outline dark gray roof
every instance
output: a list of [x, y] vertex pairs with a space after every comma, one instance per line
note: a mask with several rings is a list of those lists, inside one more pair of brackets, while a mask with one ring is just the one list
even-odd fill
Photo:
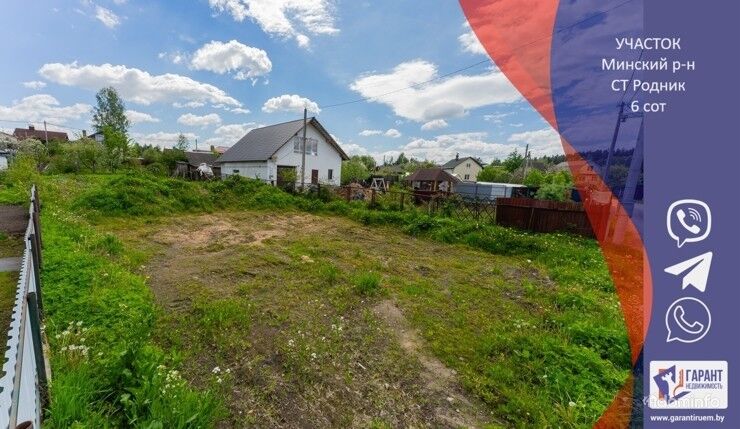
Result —
[[456, 177], [448, 173], [440, 168], [422, 168], [407, 177], [403, 180], [408, 182], [419, 181], [428, 181], [443, 182], [443, 181], [455, 183], [459, 182], [461, 180]]
[[[303, 119], [292, 121], [259, 128], [252, 130], [243, 137], [223, 154], [217, 161], [218, 163], [229, 162], [254, 161], [266, 161], [303, 128]], [[314, 116], [307, 121], [312, 125], [323, 135], [327, 142], [333, 146], [339, 153], [343, 160], [350, 159], [339, 146], [329, 133], [328, 133]]]
[[202, 151], [192, 151], [190, 152], [186, 152], [185, 155], [187, 159], [189, 165], [197, 167], [204, 163], [210, 166], [213, 165], [218, 156], [210, 152]]
[[440, 168], [445, 169], [453, 169], [463, 162], [467, 160], [471, 160], [483, 167], [483, 165], [476, 159], [472, 157], [465, 157], [463, 158], [457, 158], [447, 162]]

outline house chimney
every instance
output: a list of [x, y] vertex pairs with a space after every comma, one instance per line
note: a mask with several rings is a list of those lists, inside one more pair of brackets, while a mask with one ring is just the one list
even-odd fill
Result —
[[456, 160], [459, 160], [459, 153], [456, 153]]
[[29, 125], [28, 128], [29, 131], [35, 131], [35, 126], [33, 125]]
[[82, 137], [85, 138], [87, 137], [87, 131], [83, 129], [82, 132]]

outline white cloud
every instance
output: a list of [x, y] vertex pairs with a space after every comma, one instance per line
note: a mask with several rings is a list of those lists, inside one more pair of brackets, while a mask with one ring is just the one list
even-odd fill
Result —
[[392, 138], [398, 138], [402, 136], [401, 132], [396, 129], [390, 128], [392, 129], [388, 129], [384, 134], [386, 136]]
[[485, 121], [487, 121], [495, 123], [502, 123], [504, 118], [511, 115], [513, 113], [511, 112], [504, 112], [506, 113], [501, 113], [487, 114], [483, 117]]
[[205, 103], [201, 102], [193, 101], [184, 103], [176, 102], [175, 102], [171, 105], [176, 108], [196, 108], [205, 106]]
[[160, 122], [160, 120], [146, 113], [133, 110], [126, 110], [125, 114], [129, 121], [133, 124], [149, 122], [152, 123], [156, 123]]
[[444, 128], [448, 126], [448, 123], [443, 119], [434, 119], [436, 120], [429, 121], [425, 123], [421, 126], [421, 130], [425, 131], [430, 130], [435, 130]]
[[216, 86], [196, 81], [188, 77], [171, 73], [159, 75], [154, 75], [136, 68], [131, 68], [121, 65], [113, 65], [109, 64], [80, 66], [74, 62], [69, 64], [51, 63], [43, 65], [39, 71], [40, 75], [53, 82], [69, 86], [76, 86], [96, 91], [105, 86], [114, 86], [124, 99], [140, 104], [147, 105], [156, 102], [194, 102], [230, 105], [240, 107], [241, 103]]
[[[131, 133], [131, 137], [137, 142], [142, 145], [147, 145], [158, 146], [164, 148], [171, 148], [177, 143], [180, 133], [172, 132], [158, 132], [147, 134], [139, 133]], [[189, 141], [192, 146], [198, 137], [199, 136], [193, 133], [182, 133]]]
[[397, 138], [402, 136], [401, 132], [396, 129], [392, 128], [385, 131], [379, 130], [374, 130], [366, 129], [357, 134], [364, 137], [382, 135], [392, 138]]
[[189, 126], [195, 126], [204, 128], [211, 125], [216, 125], [221, 123], [221, 119], [219, 115], [215, 113], [199, 116], [191, 113], [187, 113], [180, 116], [177, 120], [178, 123]]
[[113, 29], [119, 25], [120, 25], [120, 19], [115, 13], [108, 9], [97, 5], [95, 12], [95, 17], [107, 27]]
[[464, 23], [464, 28], [466, 32], [459, 36], [458, 40], [464, 52], [468, 52], [474, 54], [478, 54], [487, 55], [487, 53], [483, 45], [482, 45], [467, 21]]
[[[366, 74], [361, 76], [350, 85], [351, 89], [375, 102], [387, 105], [392, 108], [395, 114], [401, 117], [419, 122], [426, 122], [436, 119], [442, 119], [464, 115], [471, 109], [489, 105], [515, 102], [520, 99], [519, 93], [499, 70], [490, 70], [480, 75], [460, 75], [427, 83], [426, 82], [439, 76], [437, 68], [434, 64], [421, 60], [414, 60], [397, 65], [391, 72], [383, 74]], [[385, 96], [380, 95], [393, 90], [411, 87]]]
[[233, 108], [229, 110], [232, 111], [230, 112], [237, 114], [248, 114], [252, 112], [248, 109], [242, 108]]
[[296, 36], [296, 40], [299, 46], [300, 47], [304, 48], [308, 48], [310, 45], [310, 38], [307, 36], [303, 34], [297, 34]]
[[309, 45], [309, 37], [302, 33], [308, 33], [317, 35], [328, 34], [334, 34], [339, 31], [335, 26], [335, 8], [332, 0], [209, 0], [210, 7], [219, 13], [228, 12], [236, 21], [241, 22], [248, 17], [255, 22], [267, 33], [285, 38], [294, 38], [300, 46], [305, 47]]
[[42, 88], [46, 87], [46, 83], [42, 81], [29, 81], [21, 83], [24, 87], [36, 90], [42, 89]]
[[563, 151], [560, 136], [554, 129], [548, 127], [543, 129], [523, 132], [512, 134], [508, 139], [509, 142], [516, 143], [520, 146], [528, 144], [531, 152], [533, 156], [552, 155], [562, 155]]
[[369, 151], [365, 148], [355, 143], [344, 143], [337, 141], [346, 154], [350, 156], [361, 155], [368, 155]]
[[127, 2], [127, 0], [113, 0], [113, 3], [120, 6], [126, 4]]
[[204, 144], [218, 146], [231, 146], [234, 144], [250, 131], [256, 128], [260, 127], [260, 125], [252, 122], [248, 123], [223, 125], [215, 129], [214, 136], [206, 140]]
[[285, 94], [278, 97], [268, 99], [263, 105], [262, 110], [267, 113], [271, 113], [279, 111], [294, 112], [303, 112], [304, 106], [310, 112], [319, 114], [320, 110], [318, 104], [307, 98], [301, 97], [297, 95], [291, 95]]
[[208, 70], [219, 74], [232, 73], [234, 78], [240, 80], [259, 77], [270, 72], [272, 68], [272, 64], [267, 54], [264, 50], [245, 45], [234, 40], [228, 42], [212, 41], [204, 45], [193, 54], [190, 66], [196, 70]]
[[440, 163], [447, 162], [458, 154], [462, 157], [478, 157], [486, 161], [496, 158], [502, 159], [515, 150], [523, 153], [525, 144], [529, 143], [533, 156], [563, 154], [557, 132], [549, 128], [537, 130], [513, 134], [503, 144], [489, 140], [487, 133], [483, 132], [474, 132], [439, 135], [431, 139], [415, 138], [404, 145], [394, 149], [381, 152], [369, 152], [359, 147], [347, 145], [349, 149], [357, 150], [356, 154], [368, 154], [372, 156], [378, 161], [390, 157], [395, 158], [402, 152], [408, 157]]
[[52, 96], [47, 94], [38, 94], [23, 98], [19, 101], [15, 101], [11, 106], [6, 106], [0, 105], [0, 119], [12, 121], [23, 121], [36, 122], [45, 120], [51, 122], [65, 123], [71, 120], [80, 119], [87, 116], [91, 108], [89, 104], [78, 103], [67, 106], [61, 106], [58, 100]]
[[179, 51], [173, 52], [160, 52], [157, 57], [161, 59], [166, 59], [170, 61], [174, 64], [178, 65], [182, 63], [188, 59], [188, 55]]

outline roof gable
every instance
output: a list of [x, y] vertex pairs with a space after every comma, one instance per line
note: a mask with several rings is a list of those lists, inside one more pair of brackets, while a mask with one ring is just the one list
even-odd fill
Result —
[[465, 157], [461, 158], [457, 158], [449, 161], [443, 165], [442, 166], [443, 169], [453, 169], [455, 168], [462, 163], [468, 160], [471, 160], [477, 164], [482, 168], [483, 166], [480, 161], [472, 157]]
[[[251, 161], [266, 161], [271, 157], [294, 136], [303, 129], [303, 119], [292, 121], [254, 129], [249, 132], [223, 154], [217, 161], [217, 163]], [[334, 139], [323, 127], [316, 118], [312, 117], [308, 121], [340, 155], [343, 160], [350, 159]]]

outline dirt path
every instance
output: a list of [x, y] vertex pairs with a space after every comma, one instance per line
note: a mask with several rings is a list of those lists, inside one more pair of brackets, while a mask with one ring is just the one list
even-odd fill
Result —
[[437, 418], [453, 427], [465, 427], [474, 428], [481, 427], [488, 419], [481, 405], [467, 398], [457, 379], [456, 372], [448, 368], [440, 361], [426, 351], [424, 341], [415, 330], [409, 324], [400, 309], [390, 300], [385, 300], [374, 306], [374, 313], [389, 326], [396, 335], [401, 346], [406, 352], [418, 359], [423, 368], [421, 375], [430, 394], [442, 399], [434, 410]]
[[28, 212], [27, 208], [21, 206], [5, 205], [0, 205], [0, 231], [9, 235], [22, 234], [26, 229], [28, 221]]

